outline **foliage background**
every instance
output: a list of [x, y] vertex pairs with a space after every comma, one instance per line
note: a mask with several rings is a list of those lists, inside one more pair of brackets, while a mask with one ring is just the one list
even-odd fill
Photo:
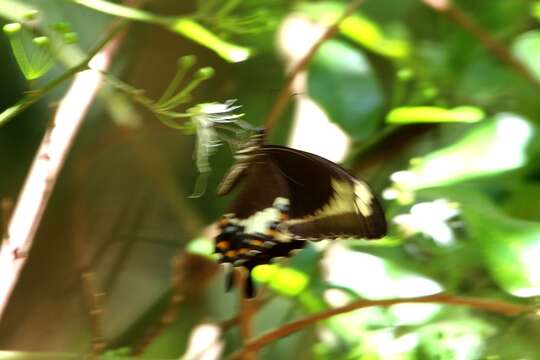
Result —
[[[273, 343], [257, 353], [260, 359], [538, 359], [540, 329], [533, 300], [540, 294], [540, 173], [537, 123], [540, 119], [540, 3], [522, 0], [456, 1], [449, 10], [433, 8], [435, 2], [378, 0], [364, 2], [333, 39], [324, 43], [309, 65], [306, 94], [352, 139], [345, 164], [368, 180], [378, 194], [384, 194], [388, 220], [392, 225], [389, 237], [377, 242], [354, 240], [311, 246], [289, 261], [261, 270], [256, 276], [268, 299], [252, 319], [255, 334], [358, 298], [377, 299], [418, 296], [440, 292], [527, 305], [531, 310], [518, 316], [503, 316], [476, 309], [439, 304], [401, 304], [387, 308], [373, 307], [333, 317]], [[101, 328], [110, 358], [123, 356], [136, 346], [168, 307], [171, 290], [171, 260], [181, 250], [206, 255], [212, 250], [207, 227], [223, 212], [231, 198], [219, 199], [212, 192], [233, 159], [225, 146], [211, 159], [212, 171], [206, 193], [201, 198], [189, 199], [197, 176], [193, 158], [195, 136], [165, 126], [128, 94], [106, 86], [87, 114], [62, 171], [20, 279], [0, 324], [1, 358], [58, 358], [88, 351], [97, 342], [82, 274], [94, 274], [98, 290], [105, 293]], [[193, 92], [190, 104], [238, 99], [246, 120], [260, 125], [270, 111], [289, 69], [275, 42], [281, 25], [292, 14], [325, 24], [339, 16], [346, 3], [330, 2], [205, 0], [200, 2], [150, 1], [132, 5], [162, 16], [194, 16], [197, 22], [221, 38], [251, 50], [253, 55], [243, 62], [230, 62], [210, 43], [203, 43], [151, 21], [131, 21], [109, 73], [157, 100], [173, 76], [179, 56], [196, 54], [198, 66], [212, 66], [216, 74]], [[185, 353], [191, 335], [205, 322], [224, 330], [212, 346], [227, 355], [242, 345], [239, 328], [222, 324], [238, 312], [237, 294], [223, 292], [223, 272], [207, 257], [183, 255], [180, 274], [182, 299], [175, 318], [149, 345], [141, 358], [174, 359]], [[69, 86], [67, 82], [0, 127], [1, 198], [15, 200], [56, 104]], [[117, 17], [82, 4], [99, 6], [100, 1], [1, 1], [0, 20], [5, 23], [16, 21], [18, 5], [39, 9], [39, 24], [68, 21], [78, 35], [77, 48], [87, 53], [108, 31]], [[36, 89], [67, 70], [61, 56], [44, 78], [28, 81], [21, 75], [6, 35], [0, 37], [0, 110], [10, 107], [31, 89]], [[270, 137], [272, 142], [287, 144], [295, 112], [295, 96]], [[316, 136], [317, 128], [308, 129], [302, 136]], [[328, 139], [318, 138], [322, 153]], [[218, 15], [229, 5], [232, 10]], [[240, 21], [254, 15], [247, 24]]]

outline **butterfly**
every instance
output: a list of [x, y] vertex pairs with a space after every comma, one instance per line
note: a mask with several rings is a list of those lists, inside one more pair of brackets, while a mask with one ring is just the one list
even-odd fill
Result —
[[[283, 146], [265, 144], [265, 129], [259, 129], [235, 153], [236, 161], [218, 187], [217, 194], [222, 197], [239, 187], [239, 192], [226, 213], [218, 220], [219, 232], [215, 239], [215, 251], [221, 263], [229, 263], [236, 267], [242, 267], [248, 270], [243, 294], [249, 298], [256, 294], [250, 272], [257, 266], [268, 263], [279, 257], [288, 257], [304, 247], [307, 241], [352, 237], [356, 238], [375, 239], [383, 237], [388, 232], [383, 208], [367, 184], [348, 172], [339, 165], [317, 155]], [[235, 284], [232, 272], [228, 274], [227, 291]]]

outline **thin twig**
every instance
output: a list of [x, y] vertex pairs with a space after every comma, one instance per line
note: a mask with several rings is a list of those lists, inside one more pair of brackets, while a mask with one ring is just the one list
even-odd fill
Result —
[[[252, 319], [255, 312], [255, 308], [252, 299], [245, 298], [245, 291], [247, 272], [241, 268], [234, 268], [234, 274], [239, 296], [240, 310], [238, 316], [241, 337], [244, 348], [249, 342], [253, 336], [252, 327]], [[242, 360], [254, 360], [256, 356], [256, 350], [252, 351], [246, 351], [243, 355]]]
[[176, 317], [179, 304], [185, 299], [182, 289], [182, 277], [184, 262], [182, 259], [182, 254], [178, 254], [172, 259], [171, 280], [171, 286], [172, 292], [168, 307], [162, 315], [157, 323], [152, 326], [146, 333], [142, 340], [134, 346], [131, 352], [131, 355], [138, 356], [144, 353], [148, 346], [162, 333], [164, 329], [172, 323]]
[[[20, 194], [8, 227], [7, 239], [2, 244], [0, 250], [0, 272], [3, 276], [0, 285], [0, 320], [6, 307], [26, 260], [49, 199], [68, 152], [87, 112], [101, 84], [100, 76], [92, 70], [77, 73], [70, 88], [62, 100], [50, 127], [46, 131]], [[45, 93], [76, 73], [87, 68], [91, 62], [97, 70], [105, 70], [108, 66], [121, 38], [118, 25], [104, 39], [84, 62], [60, 76], [36, 92], [30, 93], [21, 100], [16, 111], [21, 111], [32, 104]]]
[[96, 277], [94, 272], [84, 272], [81, 276], [82, 284], [86, 292], [87, 301], [90, 312], [92, 335], [92, 347], [90, 357], [93, 359], [98, 357], [103, 352], [106, 347], [106, 343], [103, 324], [104, 304], [105, 294], [100, 291], [96, 281]]
[[[272, 298], [269, 296], [264, 296], [260, 293], [252, 302], [251, 306], [254, 313], [255, 313], [267, 303]], [[228, 330], [234, 326], [240, 323], [240, 313], [230, 318], [221, 322], [219, 325], [223, 333]]]
[[453, 4], [451, 0], [421, 0], [428, 6], [440, 13], [448, 17], [448, 18], [473, 36], [496, 57], [524, 78], [537, 89], [540, 90], [540, 81], [523, 63], [519, 61], [505, 45], [494, 37], [474, 20], [474, 19], [458, 7]]
[[331, 25], [313, 45], [303, 58], [291, 69], [286, 78], [283, 86], [269, 114], [264, 123], [265, 127], [269, 133], [275, 125], [285, 108], [292, 94], [292, 85], [297, 76], [305, 69], [312, 59], [317, 51], [325, 41], [333, 37], [338, 30], [341, 22], [352, 14], [361, 4], [364, 0], [354, 0], [349, 5], [344, 12], [333, 25]]
[[242, 348], [232, 354], [227, 358], [228, 360], [241, 359], [246, 353], [258, 350], [270, 343], [281, 338], [303, 329], [317, 322], [333, 316], [362, 308], [377, 306], [387, 307], [392, 305], [404, 303], [435, 303], [462, 306], [498, 313], [507, 316], [514, 316], [528, 311], [529, 307], [522, 305], [512, 304], [500, 301], [463, 297], [445, 294], [435, 294], [437, 295], [400, 299], [376, 300], [372, 301], [368, 300], [359, 300], [344, 306], [327, 310], [289, 323], [268, 332], [252, 340]]

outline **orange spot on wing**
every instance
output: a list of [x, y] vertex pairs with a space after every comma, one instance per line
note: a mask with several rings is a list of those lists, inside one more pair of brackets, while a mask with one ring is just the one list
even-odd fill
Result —
[[226, 252], [225, 255], [226, 256], [230, 258], [235, 257], [236, 255], [236, 251], [232, 250], [230, 250]]
[[216, 247], [221, 250], [227, 250], [230, 246], [228, 242], [226, 241], [221, 241], [216, 244]]
[[252, 239], [251, 241], [250, 239], [250, 245], [258, 246], [262, 246], [264, 242], [261, 240], [256, 239]]

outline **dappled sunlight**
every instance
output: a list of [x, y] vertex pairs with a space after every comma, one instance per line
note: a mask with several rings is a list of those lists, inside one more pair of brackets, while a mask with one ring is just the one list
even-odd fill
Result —
[[450, 203], [444, 199], [438, 199], [432, 202], [417, 203], [412, 206], [409, 213], [396, 215], [393, 219], [403, 233], [405, 237], [412, 235], [416, 233], [421, 233], [432, 238], [437, 243], [442, 246], [449, 246], [455, 242], [455, 238], [452, 227], [448, 224], [448, 220], [456, 217], [459, 213], [458, 203]]
[[395, 184], [390, 192], [385, 193], [387, 198], [397, 198], [402, 193], [428, 187], [453, 183], [463, 180], [502, 172], [518, 168], [525, 163], [527, 146], [534, 132], [533, 127], [523, 118], [510, 114], [500, 114], [493, 119], [484, 121], [467, 132], [464, 137], [454, 144], [423, 157], [411, 160], [411, 166], [409, 170], [396, 172], [391, 176]]
[[524, 248], [521, 252], [521, 261], [523, 266], [529, 282], [532, 286], [521, 288], [515, 289], [513, 292], [514, 295], [521, 297], [533, 297], [540, 296], [540, 240], [535, 241], [537, 242], [529, 246]]
[[372, 299], [379, 299], [397, 297], [410, 297], [433, 294], [442, 291], [442, 287], [436, 282], [425, 277], [404, 271], [398, 271], [396, 266], [378, 257], [364, 253], [350, 250], [340, 244], [333, 244], [328, 249], [323, 260], [326, 280], [332, 284], [353, 290], [361, 296]]

